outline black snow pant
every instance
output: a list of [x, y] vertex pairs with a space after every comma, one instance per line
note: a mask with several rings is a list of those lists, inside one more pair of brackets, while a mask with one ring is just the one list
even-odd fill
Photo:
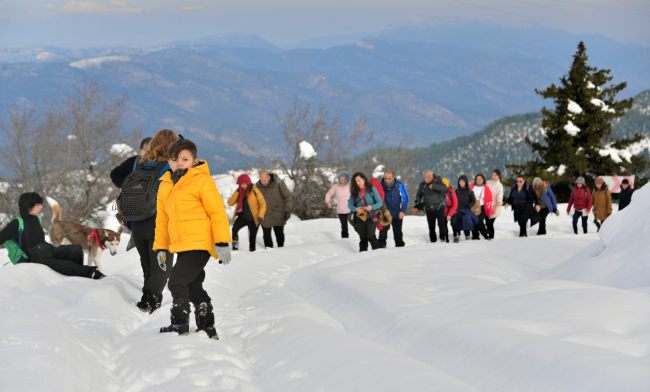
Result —
[[573, 218], [573, 229], [575, 234], [578, 234], [578, 230], [577, 225], [579, 219], [582, 218], [583, 233], [584, 231], [585, 235], [588, 231], [588, 216], [582, 216], [582, 211], [577, 209], [574, 213]]
[[518, 223], [520, 227], [520, 232], [519, 237], [527, 237], [527, 225], [529, 218], [530, 220], [531, 212], [528, 206], [525, 205], [521, 207], [520, 206], [521, 210], [519, 214], [519, 218]]
[[537, 235], [544, 235], [547, 233], [546, 230], [546, 220], [550, 212], [548, 208], [542, 208], [539, 213], [541, 218], [539, 224]]
[[202, 285], [205, 279], [205, 267], [211, 256], [209, 252], [204, 250], [194, 250], [190, 251], [177, 253], [177, 261], [171, 270], [171, 274], [168, 285], [171, 292], [174, 303], [185, 303], [192, 302], [197, 307], [203, 302], [211, 303], [211, 299], [204, 289]]
[[163, 271], [158, 264], [157, 257], [157, 252], [154, 251], [153, 246], [155, 237], [156, 215], [145, 220], [131, 222], [133, 241], [140, 257], [144, 277], [143, 294], [150, 293], [162, 298], [162, 292], [167, 284], [171, 271], [173, 263], [173, 254], [168, 252], [166, 262], [166, 271]]
[[276, 226], [267, 228], [262, 227], [263, 231], [263, 238], [264, 244], [266, 248], [273, 248], [273, 241], [271, 231], [275, 233], [277, 244], [279, 248], [284, 246], [285, 237], [284, 234], [284, 226]]
[[91, 278], [93, 273], [97, 267], [84, 265], [84, 254], [81, 245], [61, 245], [55, 248], [52, 244], [44, 242], [29, 249], [28, 256], [30, 262], [46, 265], [53, 270], [61, 274], [68, 276], [74, 276]]
[[348, 214], [338, 214], [339, 219], [341, 224], [341, 237], [344, 238], [349, 238], [348, 225]]
[[448, 233], [446, 216], [445, 215], [445, 208], [444, 206], [438, 209], [435, 206], [431, 209], [428, 207], [425, 208], [429, 231], [430, 242], [437, 242], [436, 230], [435, 226], [437, 221], [440, 233], [440, 238], [445, 239]]
[[449, 222], [450, 222], [452, 229], [453, 237], [455, 238], [459, 237], [460, 233], [460, 230], [458, 226], [457, 215], [458, 214], [454, 214], [451, 218]]
[[254, 250], [256, 247], [256, 239], [258, 228], [254, 220], [248, 221], [244, 220], [241, 216], [238, 216], [233, 224], [232, 229], [232, 241], [239, 241], [238, 233], [242, 228], [247, 226], [249, 231], [249, 243], [250, 249]]
[[478, 224], [477, 224], [472, 232], [472, 239], [474, 240], [478, 240], [480, 239], [479, 232], [486, 239], [490, 238], [488, 235], [485, 225], [486, 215], [484, 206], [481, 206], [481, 210], [480, 215], [478, 215], [479, 221], [478, 219]]
[[403, 236], [402, 229], [403, 219], [399, 219], [393, 218], [391, 224], [384, 226], [380, 232], [378, 241], [379, 247], [384, 248], [386, 247], [387, 243], [388, 232], [392, 225], [393, 231], [393, 235], [396, 247], [402, 247], [406, 245], [403, 240]]
[[357, 228], [360, 238], [359, 246], [360, 252], [367, 251], [368, 249], [368, 243], [370, 243], [372, 250], [377, 249], [379, 246], [378, 241], [376, 237], [376, 233], [377, 223], [372, 220], [368, 214], [368, 218], [364, 221], [357, 217], [356, 216], [357, 224]]
[[495, 232], [494, 225], [496, 218], [490, 218], [486, 219], [486, 224], [487, 228], [488, 238], [493, 239], [494, 237]]
[[596, 220], [598, 219], [594, 220], [595, 225], [596, 225], [599, 231], [602, 226], [604, 222], [604, 220]]

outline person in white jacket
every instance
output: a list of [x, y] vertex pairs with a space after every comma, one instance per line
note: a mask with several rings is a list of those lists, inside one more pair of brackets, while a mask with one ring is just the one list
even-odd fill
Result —
[[501, 174], [500, 170], [494, 170], [492, 173], [492, 180], [487, 182], [488, 185], [491, 191], [493, 202], [493, 209], [494, 211], [492, 215], [488, 217], [487, 222], [487, 230], [489, 238], [492, 239], [494, 238], [494, 223], [496, 219], [501, 213], [501, 207], [503, 203], [504, 192], [502, 183], [501, 182]]
[[341, 225], [341, 234], [342, 238], [349, 238], [348, 225], [348, 215], [350, 211], [348, 207], [348, 201], [350, 197], [350, 181], [351, 175], [347, 172], [342, 172], [336, 175], [338, 182], [327, 192], [325, 200], [328, 207], [333, 209], [332, 198], [336, 197], [337, 212]]

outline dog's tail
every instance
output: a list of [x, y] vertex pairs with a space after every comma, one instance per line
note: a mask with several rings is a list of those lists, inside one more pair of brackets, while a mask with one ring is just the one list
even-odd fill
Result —
[[52, 221], [53, 224], [57, 222], [61, 221], [62, 216], [62, 212], [60, 207], [58, 203], [53, 199], [49, 197], [45, 197], [48, 203], [52, 208], [53, 212]]

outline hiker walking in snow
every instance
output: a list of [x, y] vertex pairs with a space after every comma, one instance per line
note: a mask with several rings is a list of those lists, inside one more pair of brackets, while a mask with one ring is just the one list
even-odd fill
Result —
[[556, 198], [549, 184], [537, 176], [533, 181], [533, 186], [539, 202], [540, 208], [539, 212], [540, 218], [537, 235], [546, 235], [546, 221], [547, 217], [550, 213], [554, 213], [559, 216], [559, 212], [557, 209], [557, 203]]
[[572, 190], [567, 209], [567, 215], [570, 215], [571, 208], [574, 207], [573, 220], [573, 229], [575, 234], [578, 234], [577, 224], [579, 219], [582, 219], [583, 232], [586, 234], [588, 231], [588, 215], [592, 207], [593, 203], [590, 191], [586, 186], [584, 177], [579, 177], [576, 181], [574, 189]]
[[164, 129], [157, 132], [149, 143], [149, 147], [142, 156], [135, 157], [130, 173], [123, 178], [120, 173], [124, 174], [120, 168], [124, 163], [118, 168], [115, 177], [116, 185], [120, 185], [121, 190], [120, 194], [123, 218], [131, 222], [132, 240], [139, 254], [144, 277], [143, 292], [142, 298], [136, 305], [141, 311], [151, 313], [161, 306], [162, 298], [162, 292], [168, 281], [173, 261], [173, 255], [169, 254], [166, 260], [166, 269], [160, 268], [157, 259], [157, 255], [153, 248], [156, 230], [156, 206], [157, 194], [160, 184], [160, 179], [170, 168], [168, 161], [168, 147], [180, 138], [173, 130]]
[[[213, 307], [209, 296], [202, 286], [205, 279], [205, 267], [212, 256], [226, 266], [232, 260], [228, 244], [231, 240], [228, 220], [223, 201], [210, 174], [209, 168], [206, 162], [197, 158], [197, 146], [185, 138], [171, 145], [168, 153], [171, 169], [164, 174], [157, 199], [156, 238], [154, 246], [160, 268], [170, 270], [169, 287], [173, 300], [170, 326], [159, 329], [161, 333], [168, 332], [189, 333], [190, 315], [190, 302], [194, 305], [195, 319], [198, 331], [205, 331], [210, 338], [219, 339], [214, 324]], [[177, 254], [177, 260], [173, 268], [165, 261], [170, 252]]]
[[520, 227], [520, 232], [519, 237], [527, 237], [527, 225], [529, 218], [531, 221], [531, 227], [539, 222], [539, 213], [540, 209], [539, 200], [536, 193], [529, 186], [526, 182], [525, 177], [520, 173], [516, 178], [516, 183], [513, 187], [505, 207], [512, 205], [513, 211], [514, 221], [518, 223]]
[[488, 234], [485, 225], [486, 217], [493, 214], [493, 201], [491, 189], [487, 186], [485, 176], [482, 174], [477, 174], [474, 180], [474, 184], [469, 186], [474, 192], [476, 200], [472, 210], [476, 214], [479, 219], [478, 223], [472, 233], [472, 240], [480, 240], [479, 233], [486, 239], [491, 239]]
[[45, 236], [39, 215], [42, 209], [43, 199], [38, 193], [30, 192], [21, 194], [18, 202], [20, 217], [12, 220], [0, 233], [0, 245], [4, 244], [8, 250], [10, 260], [13, 264], [32, 263], [42, 264], [63, 275], [83, 277], [94, 279], [101, 279], [105, 276], [94, 266], [84, 266], [84, 254], [80, 245], [61, 245], [56, 247], [45, 241]]
[[405, 246], [403, 239], [402, 227], [403, 219], [408, 208], [410, 200], [406, 186], [400, 181], [396, 179], [393, 171], [387, 170], [384, 174], [381, 185], [385, 195], [385, 204], [392, 217], [391, 224], [383, 226], [379, 236], [379, 243], [381, 247], [386, 248], [388, 231], [392, 225], [393, 231], [393, 235], [396, 247], [401, 247]]
[[487, 182], [487, 183], [492, 193], [493, 209], [493, 214], [488, 216], [486, 222], [488, 236], [490, 239], [494, 239], [495, 230], [494, 229], [494, 225], [496, 218], [500, 216], [501, 212], [501, 207], [503, 203], [504, 191], [501, 181], [502, 174], [501, 174], [500, 170], [494, 170], [491, 177], [493, 179]]
[[[454, 243], [459, 243], [459, 231], [456, 213], [458, 208], [458, 200], [455, 192], [453, 186], [450, 185], [448, 179], [443, 178], [443, 182], [448, 188], [447, 195], [446, 193], [447, 198], [445, 210], [445, 215], [446, 219], [451, 225], [454, 239]], [[445, 238], [445, 242], [449, 244], [449, 238], [448, 233]]]
[[471, 211], [471, 209], [476, 203], [476, 197], [473, 190], [468, 187], [469, 182], [467, 175], [461, 175], [458, 180], [458, 187], [455, 192], [456, 194], [457, 202], [456, 219], [458, 232], [463, 231], [465, 236], [465, 240], [470, 240], [470, 231], [473, 231], [478, 222], [478, 216]]
[[624, 179], [621, 184], [621, 188], [619, 200], [619, 205], [618, 210], [620, 211], [629, 205], [631, 201], [632, 195], [634, 191], [630, 185], [628, 179]]
[[266, 204], [266, 209], [262, 223], [263, 237], [265, 248], [273, 248], [273, 241], [271, 231], [275, 233], [276, 240], [278, 248], [283, 247], [285, 241], [284, 228], [291, 215], [292, 201], [292, 197], [291, 193], [284, 182], [275, 174], [271, 174], [265, 170], [259, 173], [260, 179], [257, 183], [257, 188], [261, 193]]
[[111, 171], [110, 176], [113, 183], [117, 188], [121, 188], [125, 178], [134, 171], [136, 161], [141, 161], [141, 158], [146, 152], [149, 148], [150, 143], [152, 139], [151, 137], [147, 137], [141, 141], [140, 146], [140, 153], [132, 157], [128, 158], [122, 163]]
[[350, 198], [348, 202], [348, 207], [351, 211], [355, 211], [355, 226], [360, 236], [359, 251], [363, 252], [368, 250], [368, 243], [370, 243], [372, 250], [377, 249], [379, 246], [376, 236], [376, 230], [378, 222], [378, 211], [383, 206], [383, 202], [377, 189], [375, 189], [365, 175], [359, 172], [352, 176], [350, 188], [351, 194]]
[[437, 242], [436, 230], [435, 226], [437, 221], [441, 240], [447, 237], [447, 221], [445, 215], [447, 186], [444, 185], [441, 177], [434, 175], [430, 169], [423, 172], [424, 181], [420, 183], [415, 199], [416, 204], [416, 208], [425, 210], [429, 231], [430, 242], [433, 243]]
[[264, 217], [267, 208], [265, 200], [261, 193], [252, 182], [250, 178], [247, 174], [242, 174], [237, 178], [238, 190], [228, 199], [228, 206], [236, 206], [232, 219], [234, 222], [232, 228], [232, 242], [233, 250], [239, 250], [239, 240], [238, 233], [242, 228], [247, 226], [249, 231], [249, 251], [254, 252], [256, 249], [256, 237], [259, 224], [264, 222]]
[[597, 227], [597, 233], [600, 229], [605, 220], [612, 214], [612, 206], [611, 193], [601, 177], [595, 179], [595, 188], [593, 194], [593, 204], [594, 222]]
[[326, 193], [325, 200], [328, 208], [333, 208], [332, 199], [334, 196], [336, 199], [337, 212], [341, 225], [341, 238], [349, 238], [348, 225], [348, 217], [350, 210], [348, 207], [348, 201], [350, 197], [350, 181], [351, 177], [349, 173], [345, 171], [337, 174], [337, 183]]

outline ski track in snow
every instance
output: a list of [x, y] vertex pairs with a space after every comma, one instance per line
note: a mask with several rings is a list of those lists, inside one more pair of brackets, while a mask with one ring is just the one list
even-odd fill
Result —
[[[496, 222], [496, 241], [463, 241], [459, 244], [429, 244], [425, 218], [407, 217], [404, 224], [406, 248], [396, 250], [389, 231], [389, 249], [358, 254], [358, 238], [353, 230], [350, 239], [340, 240], [338, 219], [288, 223], [285, 248], [264, 250], [258, 235], [258, 252], [235, 251], [230, 266], [209, 262], [204, 286], [212, 298], [220, 341], [212, 341], [203, 332], [184, 336], [158, 333], [160, 327], [169, 324], [170, 294], [166, 288], [162, 308], [150, 315], [141, 313], [135, 306], [141, 295], [141, 272], [137, 251], [124, 252], [129, 236], [123, 236], [120, 252], [114, 257], [104, 253], [102, 263], [109, 276], [100, 282], [79, 278], [66, 278], [40, 265], [8, 266], [0, 270], [0, 391], [11, 391], [289, 391], [646, 391], [650, 385], [650, 294], [641, 292], [548, 277], [547, 272], [599, 240], [590, 222], [590, 234], [573, 236], [567, 214], [548, 217], [548, 236], [535, 238], [536, 227], [527, 239], [516, 238], [518, 228], [507, 211]], [[242, 229], [240, 241], [247, 244], [247, 233]]]

